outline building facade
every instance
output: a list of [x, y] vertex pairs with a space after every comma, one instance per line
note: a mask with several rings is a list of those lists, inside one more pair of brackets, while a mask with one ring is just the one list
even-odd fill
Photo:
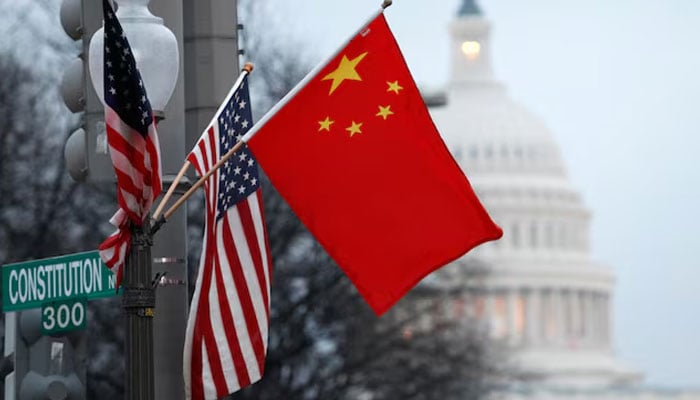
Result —
[[697, 394], [662, 392], [641, 388], [643, 375], [618, 359], [614, 353], [612, 336], [614, 276], [610, 268], [593, 260], [589, 249], [591, 213], [584, 204], [580, 194], [570, 182], [557, 144], [545, 125], [525, 108], [508, 97], [506, 89], [493, 75], [490, 58], [490, 24], [473, 0], [464, 0], [450, 27], [451, 76], [446, 92], [436, 95], [426, 94], [433, 118], [449, 149], [468, 177], [473, 187], [493, 218], [505, 231], [502, 239], [479, 247], [455, 264], [473, 263], [485, 266], [488, 272], [479, 282], [465, 278], [461, 265], [447, 266], [434, 275], [431, 282], [439, 282], [441, 286], [474, 285], [467, 298], [450, 300], [466, 306], [465, 318], [476, 318], [484, 322], [491, 338], [504, 344], [512, 351], [511, 362], [517, 377], [502, 396], [509, 399], [625, 399], [698, 398]]

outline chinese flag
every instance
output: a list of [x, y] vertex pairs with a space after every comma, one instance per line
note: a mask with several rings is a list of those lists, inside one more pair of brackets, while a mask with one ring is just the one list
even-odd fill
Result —
[[384, 16], [380, 13], [261, 127], [247, 143], [276, 188], [306, 226], [357, 287], [361, 294], [377, 314], [381, 315], [429, 273], [461, 256], [478, 244], [501, 237], [502, 231], [491, 219], [475, 195], [466, 177], [449, 153], [432, 121]]

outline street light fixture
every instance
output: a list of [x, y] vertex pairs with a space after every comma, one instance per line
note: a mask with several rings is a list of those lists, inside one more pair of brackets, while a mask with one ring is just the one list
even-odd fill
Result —
[[[163, 19], [153, 15], [148, 8], [149, 0], [119, 0], [116, 14], [127, 37], [148, 95], [149, 100], [156, 118], [164, 118], [164, 109], [174, 91], [179, 70], [179, 54], [177, 41], [174, 33], [163, 24]], [[92, 83], [100, 99], [104, 105], [103, 82], [103, 69], [104, 33], [102, 27], [92, 37], [89, 49], [89, 66]]]

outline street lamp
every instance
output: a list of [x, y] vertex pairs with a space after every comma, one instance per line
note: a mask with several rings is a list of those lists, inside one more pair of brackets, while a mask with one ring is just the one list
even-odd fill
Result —
[[[179, 54], [177, 41], [174, 33], [163, 24], [163, 19], [153, 15], [148, 8], [149, 0], [117, 0], [119, 7], [116, 14], [127, 37], [147, 92], [155, 117], [161, 119], [165, 117], [163, 111], [173, 92], [177, 81], [179, 65]], [[89, 49], [89, 66], [91, 79], [99, 98], [104, 104], [103, 83], [103, 46], [104, 36], [102, 27], [92, 37]]]
[[[152, 277], [152, 266], [151, 247], [153, 243], [153, 237], [150, 226], [150, 218], [146, 218], [143, 227], [132, 226], [132, 237], [131, 250], [124, 268], [122, 305], [126, 312], [125, 365], [125, 400], [149, 400], [154, 398], [154, 387], [153, 321], [155, 304], [155, 287], [157, 280]], [[179, 66], [179, 53], [176, 37], [163, 23], [163, 19], [155, 16], [148, 9], [149, 0], [118, 0], [119, 7], [116, 14], [127, 38], [141, 76], [154, 116], [160, 120], [164, 119], [164, 110], [176, 86]], [[91, 40], [89, 48], [89, 66], [92, 83], [100, 100], [104, 105], [104, 27], [96, 31]]]

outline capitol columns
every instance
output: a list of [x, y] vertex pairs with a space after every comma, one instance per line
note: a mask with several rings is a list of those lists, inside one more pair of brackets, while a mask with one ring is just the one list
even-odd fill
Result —
[[517, 324], [519, 316], [517, 315], [520, 310], [518, 308], [518, 287], [511, 287], [506, 293], [506, 307], [507, 329], [507, 334], [508, 340], [511, 345], [517, 344], [522, 338], [519, 334]]
[[536, 287], [532, 287], [525, 290], [524, 294], [525, 298], [526, 310], [525, 316], [526, 320], [526, 328], [525, 333], [526, 343], [531, 344], [538, 344], [541, 340], [540, 335], [541, 327], [543, 322], [541, 316], [542, 305], [541, 302], [541, 291]]

